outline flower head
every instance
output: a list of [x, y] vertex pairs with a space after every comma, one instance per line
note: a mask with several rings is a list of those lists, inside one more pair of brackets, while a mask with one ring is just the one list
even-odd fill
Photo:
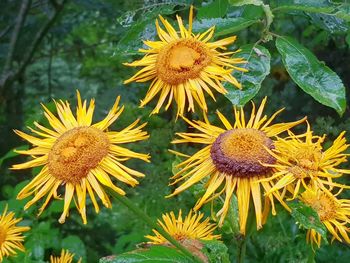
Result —
[[[200, 213], [194, 213], [191, 210], [184, 220], [182, 217], [182, 211], [180, 210], [177, 219], [174, 212], [167, 213], [162, 215], [163, 221], [158, 220], [158, 224], [169, 234], [175, 239], [180, 242], [187, 240], [209, 240], [220, 239], [220, 235], [214, 235], [213, 233], [216, 228], [214, 224], [209, 224], [209, 218], [207, 218], [203, 221], [201, 221], [204, 215]], [[148, 238], [152, 244], [164, 244], [168, 242], [158, 231], [154, 229], [153, 231], [156, 236], [147, 235], [146, 238]]]
[[270, 193], [281, 189], [289, 191], [292, 195], [293, 200], [297, 196], [301, 188], [306, 189], [313, 185], [321, 188], [325, 188], [325, 186], [346, 188], [346, 186], [335, 183], [332, 179], [339, 177], [344, 173], [350, 174], [350, 170], [338, 168], [339, 165], [347, 161], [347, 155], [344, 151], [349, 147], [344, 136], [345, 132], [342, 132], [329, 148], [325, 150], [322, 145], [324, 141], [325, 137], [314, 136], [308, 124], [307, 130], [304, 134], [298, 135], [289, 132], [289, 137], [285, 138], [280, 138], [275, 142], [276, 147], [270, 153], [276, 158], [277, 162], [273, 164], [266, 164], [274, 170], [274, 176], [263, 180], [278, 180], [270, 191]]
[[[250, 117], [246, 123], [243, 109], [239, 110], [234, 109], [235, 122], [233, 126], [219, 111], [218, 116], [225, 128], [218, 127], [206, 122], [185, 120], [194, 128], [200, 131], [199, 133], [178, 133], [179, 138], [172, 143], [198, 143], [205, 144], [205, 147], [178, 165], [180, 171], [174, 175], [172, 185], [185, 180], [170, 196], [176, 195], [203, 179], [207, 179], [205, 184], [206, 192], [197, 202], [194, 209], [198, 209], [204, 204], [225, 193], [225, 200], [222, 209], [216, 213], [220, 218], [219, 225], [222, 225], [229, 208], [232, 195], [236, 191], [238, 202], [240, 229], [241, 233], [245, 233], [251, 196], [255, 208], [257, 228], [261, 228], [264, 219], [263, 214], [267, 215], [271, 202], [273, 214], [276, 214], [272, 197], [265, 198], [264, 213], [262, 213], [261, 185], [265, 191], [269, 191], [274, 185], [270, 182], [259, 183], [259, 179], [271, 176], [271, 168], [263, 165], [263, 163], [275, 164], [276, 160], [268, 151], [274, 148], [274, 137], [304, 121], [304, 119], [288, 123], [270, 124], [282, 109], [277, 112], [271, 117], [263, 116], [263, 111], [266, 101], [266, 97], [256, 112], [254, 103]], [[282, 197], [276, 192], [275, 197], [283, 203]]]
[[17, 254], [15, 250], [25, 251], [25, 249], [23, 245], [24, 237], [22, 234], [31, 228], [24, 226], [16, 226], [16, 224], [20, 222], [23, 218], [15, 218], [14, 212], [7, 213], [7, 208], [8, 210], [7, 204], [0, 218], [0, 263], [4, 259], [2, 258]]
[[168, 110], [173, 98], [178, 106], [177, 115], [182, 115], [187, 107], [189, 111], [195, 111], [195, 102], [199, 105], [202, 110], [207, 111], [207, 106], [204, 93], [208, 93], [214, 100], [213, 89], [222, 94], [228, 93], [221, 82], [227, 81], [241, 89], [241, 85], [231, 74], [233, 70], [246, 71], [246, 69], [235, 66], [246, 62], [240, 58], [230, 58], [231, 55], [239, 51], [231, 52], [220, 52], [219, 50], [226, 50], [226, 46], [233, 43], [236, 39], [236, 36], [229, 37], [221, 40], [211, 42], [214, 32], [215, 27], [210, 28], [206, 32], [199, 34], [192, 33], [193, 7], [191, 5], [189, 17], [189, 24], [188, 29], [184, 27], [181, 17], [177, 16], [177, 20], [180, 32], [177, 32], [167, 20], [160, 16], [160, 20], [165, 28], [165, 31], [160, 26], [158, 20], [156, 20], [156, 28], [160, 41], [144, 41], [144, 44], [150, 49], [141, 49], [140, 52], [147, 53], [142, 59], [131, 63], [125, 63], [125, 65], [136, 67], [140, 66], [145, 67], [123, 83], [129, 83], [133, 81], [140, 82], [152, 81], [145, 98], [141, 102], [141, 106], [148, 104], [159, 93], [159, 101], [151, 114], [157, 113], [168, 98], [168, 101], [165, 108]]
[[[71, 253], [67, 250], [62, 249], [61, 254], [59, 257], [56, 257], [52, 255], [50, 257], [50, 263], [72, 263], [74, 255], [75, 254]], [[77, 263], [81, 263], [82, 260], [81, 257]]]
[[[350, 200], [342, 199], [337, 199], [332, 193], [328, 191], [324, 191], [316, 187], [312, 187], [314, 188], [309, 188], [304, 192], [301, 195], [300, 199], [306, 204], [312, 207], [317, 213], [321, 221], [332, 235], [334, 240], [335, 239], [341, 242], [344, 241], [350, 244], [350, 239], [348, 233], [350, 232], [350, 228], [346, 225], [350, 222]], [[321, 241], [321, 235], [313, 229], [309, 229], [307, 233], [307, 241], [320, 247]]]
[[45, 200], [39, 211], [39, 215], [43, 212], [49, 202], [53, 198], [60, 198], [58, 191], [60, 187], [65, 186], [64, 199], [64, 210], [58, 222], [64, 223], [69, 211], [69, 207], [73, 197], [85, 225], [86, 221], [86, 200], [89, 195], [97, 213], [99, 212], [99, 206], [95, 197], [96, 193], [106, 207], [111, 207], [111, 201], [103, 188], [107, 187], [124, 196], [124, 191], [113, 183], [111, 177], [134, 187], [139, 182], [133, 177], [142, 177], [145, 175], [125, 166], [121, 162], [134, 157], [146, 161], [150, 159], [148, 155], [134, 152], [118, 145], [147, 139], [149, 135], [141, 129], [147, 124], [138, 125], [139, 119], [121, 131], [110, 131], [106, 129], [114, 123], [123, 110], [123, 107], [119, 108], [119, 96], [107, 115], [102, 121], [92, 124], [92, 119], [95, 105], [93, 99], [88, 106], [86, 101], [82, 102], [79, 92], [77, 92], [78, 104], [75, 118], [68, 102], [63, 101], [55, 102], [58, 118], [43, 105], [45, 116], [53, 129], [47, 128], [35, 122], [34, 124], [39, 130], [28, 128], [34, 133], [41, 137], [36, 137], [17, 130], [15, 131], [18, 135], [31, 143], [34, 147], [28, 150], [17, 151], [18, 153], [32, 156], [33, 160], [20, 164], [14, 165], [11, 169], [23, 169], [40, 166], [44, 166], [36, 177], [20, 191], [17, 198], [22, 199], [32, 195], [35, 196], [24, 206], [25, 210], [45, 196]]

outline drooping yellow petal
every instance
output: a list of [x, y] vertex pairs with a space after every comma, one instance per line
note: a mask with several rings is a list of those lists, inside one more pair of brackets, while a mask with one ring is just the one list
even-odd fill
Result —
[[[266, 221], [269, 211], [276, 215], [274, 200], [275, 198], [289, 211], [291, 210], [283, 200], [286, 192], [280, 193], [275, 191], [275, 181], [280, 175], [273, 175], [273, 168], [279, 160], [273, 151], [277, 139], [267, 132], [275, 124], [269, 125], [277, 114], [272, 115], [272, 119], [263, 114], [264, 109], [267, 99], [265, 98], [256, 112], [254, 102], [250, 117], [246, 118], [244, 110], [235, 108], [234, 113], [235, 120], [232, 125], [222, 113], [217, 112], [218, 117], [225, 129], [210, 124], [207, 117], [204, 122], [200, 121], [192, 121], [182, 117], [190, 126], [197, 130], [196, 132], [177, 133], [178, 138], [173, 141], [174, 144], [183, 143], [195, 143], [204, 144], [204, 147], [192, 155], [183, 154], [173, 151], [176, 155], [186, 158], [175, 167], [179, 171], [173, 176], [170, 185], [180, 184], [175, 189], [167, 198], [179, 194], [197, 183], [203, 183], [205, 192], [197, 201], [194, 210], [198, 209], [206, 203], [213, 201], [223, 195], [223, 206], [217, 213], [219, 226], [222, 226], [231, 204], [233, 194], [237, 195], [240, 232], [245, 235], [248, 216], [251, 210], [255, 212], [257, 230], [261, 228]], [[303, 119], [299, 121], [281, 124], [281, 128], [274, 132], [274, 136], [285, 131], [303, 121]], [[264, 205], [262, 203], [262, 197], [265, 193]], [[285, 184], [284, 180], [276, 185]], [[249, 208], [253, 204], [254, 210]]]

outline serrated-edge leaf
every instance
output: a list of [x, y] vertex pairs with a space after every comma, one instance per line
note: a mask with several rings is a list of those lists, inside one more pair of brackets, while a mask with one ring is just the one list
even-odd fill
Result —
[[271, 56], [269, 52], [265, 47], [258, 45], [249, 44], [241, 47], [241, 52], [237, 53], [235, 57], [243, 58], [248, 62], [243, 67], [247, 68], [250, 71], [246, 72], [234, 71], [233, 74], [236, 79], [242, 84], [242, 90], [238, 89], [231, 84], [225, 82], [225, 87], [228, 91], [228, 93], [224, 95], [230, 100], [233, 105], [239, 106], [243, 106], [253, 98], [257, 94], [261, 87], [261, 85], [266, 76], [270, 74], [270, 64]]
[[[276, 40], [276, 46], [279, 53], [281, 54], [283, 63], [287, 71], [295, 83], [302, 89], [316, 100], [322, 104], [335, 109], [341, 116], [344, 113], [346, 105], [345, 88], [341, 80], [338, 75], [323, 63], [319, 61], [315, 55], [309, 50], [290, 37], [278, 37]], [[295, 70], [301, 66], [305, 67], [300, 70]]]

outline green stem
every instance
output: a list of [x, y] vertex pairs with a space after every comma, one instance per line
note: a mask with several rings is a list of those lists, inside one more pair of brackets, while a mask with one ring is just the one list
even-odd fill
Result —
[[200, 260], [177, 241], [162, 228], [157, 224], [146, 214], [126, 197], [111, 191], [108, 191], [110, 195], [116, 199], [126, 207], [132, 211], [136, 215], [140, 218], [144, 220], [150, 227], [155, 229], [174, 246], [178, 249], [185, 255], [189, 257], [198, 263], [202, 263], [202, 261]]
[[239, 236], [240, 240], [238, 245], [237, 262], [238, 263], [244, 263], [246, 251], [246, 236], [242, 235]]
[[270, 25], [272, 24], [274, 16], [271, 10], [269, 5], [262, 4], [262, 6], [266, 19], [265, 31], [268, 32], [269, 32]]

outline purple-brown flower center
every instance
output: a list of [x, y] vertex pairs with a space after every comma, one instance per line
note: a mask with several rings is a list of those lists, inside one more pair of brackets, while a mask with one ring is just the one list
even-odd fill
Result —
[[211, 150], [211, 158], [214, 164], [219, 171], [226, 174], [237, 177], [243, 177], [264, 176], [272, 169], [262, 164], [274, 164], [277, 160], [265, 149], [274, 149], [273, 141], [262, 131], [250, 128], [240, 128], [238, 129], [232, 129], [220, 134], [213, 144]]

